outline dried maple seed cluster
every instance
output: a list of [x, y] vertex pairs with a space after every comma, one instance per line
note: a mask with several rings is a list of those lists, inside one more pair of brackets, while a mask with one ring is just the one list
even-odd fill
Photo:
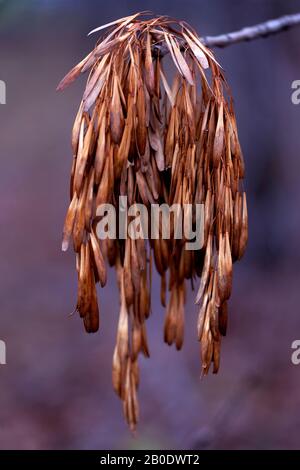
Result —
[[[96, 29], [110, 28], [91, 53], [69, 72], [59, 85], [61, 90], [83, 72], [90, 71], [86, 87], [75, 121], [72, 134], [73, 162], [71, 176], [71, 201], [66, 217], [63, 233], [63, 250], [67, 249], [71, 238], [74, 246], [78, 276], [77, 309], [88, 332], [95, 332], [99, 326], [99, 310], [96, 289], [97, 281], [103, 287], [106, 282], [106, 262], [116, 268], [120, 294], [120, 313], [113, 362], [113, 387], [123, 402], [125, 416], [131, 428], [135, 427], [139, 414], [137, 391], [139, 380], [138, 357], [139, 353], [149, 356], [145, 322], [151, 311], [151, 277], [153, 261], [161, 278], [161, 304], [166, 307], [164, 337], [166, 342], [181, 349], [184, 333], [184, 309], [187, 279], [193, 287], [196, 278], [200, 276], [200, 285], [195, 302], [200, 305], [198, 321], [198, 338], [201, 343], [202, 369], [205, 375], [213, 362], [213, 373], [219, 369], [221, 335], [225, 335], [227, 322], [227, 303], [232, 289], [232, 263], [242, 257], [246, 246], [248, 230], [246, 196], [242, 186], [244, 166], [231, 99], [227, 97], [229, 90], [219, 66], [210, 50], [204, 46], [194, 30], [183, 21], [176, 21], [164, 16], [147, 19], [139, 13]], [[96, 209], [102, 203], [112, 203], [117, 209], [121, 195], [128, 197], [128, 204], [141, 203], [149, 207], [153, 204], [204, 204], [204, 247], [197, 251], [185, 250], [186, 240], [173, 237], [146, 240], [116, 239], [97, 240], [96, 232], [97, 218]], [[163, 51], [168, 51], [173, 69], [172, 85], [163, 67]]]

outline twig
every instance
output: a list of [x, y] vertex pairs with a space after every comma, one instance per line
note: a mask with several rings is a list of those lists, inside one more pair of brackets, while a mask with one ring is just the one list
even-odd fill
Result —
[[[245, 41], [248, 41], [269, 36], [290, 28], [300, 24], [300, 13], [295, 13], [297, 14], [288, 15], [249, 27], [245, 27], [241, 30], [216, 36], [206, 36], [200, 39], [204, 45], [211, 47], [226, 47], [230, 45]], [[155, 53], [158, 53], [163, 56], [168, 53], [168, 48], [164, 46], [163, 47], [157, 46], [155, 48]], [[182, 46], [183, 50], [184, 46]]]
[[289, 15], [285, 16], [275, 19], [267, 21], [251, 27], [246, 27], [238, 31], [233, 32], [216, 36], [207, 36], [202, 38], [202, 42], [206, 45], [212, 47], [223, 47], [240, 42], [247, 41], [269, 36], [280, 32], [289, 28], [300, 24], [300, 13]]

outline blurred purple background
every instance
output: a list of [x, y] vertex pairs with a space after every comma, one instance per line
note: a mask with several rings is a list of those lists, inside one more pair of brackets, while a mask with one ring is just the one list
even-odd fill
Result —
[[70, 132], [84, 85], [85, 76], [62, 94], [56, 93], [55, 88], [61, 77], [93, 47], [96, 37], [87, 38], [86, 34], [94, 27], [140, 10], [150, 9], [155, 12], [181, 18], [191, 23], [201, 35], [227, 32], [285, 14], [300, 11], [300, 1], [268, 0], [196, 0], [124, 1], [116, 2], [84, 0], [64, 1], [0, 1], [0, 79], [7, 83], [7, 104], [0, 106], [1, 122], [0, 135], [1, 161], [0, 186], [0, 338], [7, 342], [7, 365], [0, 367], [0, 449], [123, 449], [286, 448], [299, 448], [300, 367], [291, 364], [291, 342], [300, 338], [300, 253], [298, 246], [300, 231], [299, 203], [300, 143], [300, 107], [291, 103], [291, 82], [300, 78], [300, 27], [276, 36], [215, 51], [223, 66], [234, 96], [240, 135], [246, 163], [250, 224], [250, 240], [245, 258], [235, 266], [228, 335], [223, 342], [221, 372], [200, 381], [199, 345], [196, 338], [196, 311], [191, 292], [186, 309], [186, 331], [184, 349], [179, 353], [164, 344], [162, 338], [164, 312], [159, 304], [157, 284], [153, 289], [153, 313], [148, 322], [151, 359], [141, 361], [141, 383], [140, 390], [141, 418], [136, 438], [132, 438], [124, 422], [120, 402], [113, 392], [111, 382], [111, 365], [118, 314], [118, 299], [114, 273], [110, 270], [108, 286], [100, 292], [102, 326], [98, 334], [87, 336], [78, 317], [69, 318], [76, 298], [76, 278], [73, 253], [62, 254], [60, 247], [62, 226], [68, 202], [68, 186], [71, 161]]

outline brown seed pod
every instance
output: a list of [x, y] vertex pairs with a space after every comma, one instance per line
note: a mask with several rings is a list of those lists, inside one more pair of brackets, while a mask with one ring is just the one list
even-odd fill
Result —
[[74, 194], [67, 212], [64, 225], [63, 232], [62, 250], [67, 251], [69, 243], [69, 240], [73, 230], [75, 220], [78, 201], [78, 199], [76, 193], [74, 193]]
[[[131, 429], [135, 428], [139, 415], [137, 392], [139, 379], [138, 358], [141, 353], [148, 357], [149, 353], [146, 331], [146, 320], [151, 312], [151, 298], [153, 259], [161, 282], [161, 303], [166, 308], [164, 340], [178, 349], [182, 347], [184, 335], [184, 308], [186, 297], [186, 279], [194, 286], [196, 278], [200, 277], [196, 298], [199, 308], [197, 335], [201, 345], [202, 371], [206, 376], [212, 362], [214, 374], [219, 370], [221, 335], [226, 335], [227, 319], [227, 304], [232, 288], [232, 263], [243, 255], [247, 242], [248, 227], [246, 197], [243, 191], [244, 163], [230, 93], [221, 69], [212, 52], [204, 46], [194, 30], [185, 23], [164, 16], [152, 17], [138, 13], [97, 28], [93, 32], [109, 28], [97, 43], [93, 51], [67, 74], [58, 87], [62, 90], [81, 73], [89, 71], [86, 87], [75, 120], [72, 132], [72, 149], [73, 157], [70, 185], [71, 200], [64, 224], [62, 249], [66, 250], [72, 236], [76, 255], [76, 267], [78, 274], [78, 293], [77, 308], [89, 333], [99, 328], [99, 313], [95, 283], [106, 284], [106, 261], [116, 269], [120, 295], [120, 312], [113, 358], [113, 386], [123, 403], [124, 412]], [[194, 250], [187, 250], [186, 222], [178, 211], [170, 212], [170, 237], [164, 239], [163, 220], [152, 221], [152, 209], [155, 204], [172, 206], [176, 203], [182, 208], [190, 204], [204, 204], [203, 246]], [[120, 216], [129, 208], [143, 203], [148, 213], [142, 229], [149, 232], [149, 239], [129, 238], [127, 227], [134, 219], [131, 214], [125, 222]], [[97, 224], [106, 218], [97, 214], [100, 204], [112, 204], [116, 224], [115, 237], [97, 240]], [[164, 71], [164, 56], [169, 53], [173, 69], [168, 66], [168, 75]], [[194, 206], [191, 215], [191, 229], [197, 228]], [[120, 235], [119, 228], [124, 228], [126, 235]], [[127, 198], [123, 208], [121, 196]]]
[[90, 236], [91, 246], [91, 250], [92, 252], [97, 274], [100, 281], [101, 287], [105, 286], [107, 280], [107, 276], [105, 262], [99, 243], [98, 239], [93, 231], [92, 230]]

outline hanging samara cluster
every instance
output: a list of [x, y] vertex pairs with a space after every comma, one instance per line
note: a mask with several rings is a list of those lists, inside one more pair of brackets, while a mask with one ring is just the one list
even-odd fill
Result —
[[[214, 374], [219, 368], [221, 335], [225, 335], [227, 322], [227, 302], [231, 294], [232, 280], [232, 263], [242, 257], [247, 241], [248, 230], [246, 196], [243, 189], [244, 165], [237, 132], [236, 122], [228, 87], [219, 66], [210, 50], [204, 46], [194, 30], [183, 21], [175, 21], [165, 16], [150, 18], [137, 14], [114, 22], [94, 30], [109, 29], [92, 51], [63, 79], [58, 88], [63, 89], [81, 73], [89, 70], [89, 76], [72, 132], [73, 161], [70, 187], [71, 201], [66, 217], [63, 234], [63, 251], [67, 249], [72, 238], [78, 275], [78, 296], [76, 308], [82, 318], [87, 332], [95, 332], [99, 326], [99, 310], [96, 288], [97, 281], [103, 287], [106, 282], [106, 262], [116, 268], [120, 294], [120, 311], [113, 363], [113, 386], [123, 403], [125, 417], [133, 430], [139, 417], [137, 394], [139, 380], [138, 357], [139, 353], [149, 356], [145, 322], [151, 311], [151, 275], [153, 261], [161, 278], [161, 301], [166, 310], [164, 337], [166, 342], [181, 349], [184, 333], [184, 308], [186, 293], [186, 279], [193, 286], [198, 276], [200, 280], [196, 301], [199, 306], [197, 333], [200, 342], [203, 374], [207, 374], [212, 362]], [[98, 206], [103, 203], [112, 203], [118, 212], [119, 196], [127, 196], [128, 206], [140, 202], [149, 208], [153, 204], [204, 204], [204, 246], [198, 251], [185, 250], [186, 239], [166, 239], [161, 236], [157, 239], [98, 239], [96, 232]], [[163, 70], [163, 56], [171, 57], [168, 69]], [[173, 68], [173, 81], [170, 85], [170, 67]]]

